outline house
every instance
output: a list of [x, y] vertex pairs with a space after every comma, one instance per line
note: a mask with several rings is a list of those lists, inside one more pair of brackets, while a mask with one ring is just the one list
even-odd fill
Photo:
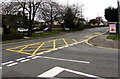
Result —
[[19, 14], [15, 15], [7, 14], [9, 15], [2, 15], [2, 19], [3, 23], [4, 23], [12, 28], [25, 27], [26, 27], [27, 23], [26, 21], [28, 21], [24, 19], [26, 18], [27, 20], [27, 18], [22, 16], [22, 15]]

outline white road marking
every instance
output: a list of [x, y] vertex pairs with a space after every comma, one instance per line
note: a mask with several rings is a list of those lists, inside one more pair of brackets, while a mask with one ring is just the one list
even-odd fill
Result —
[[31, 59], [34, 59], [39, 58], [41, 56], [36, 56]]
[[19, 63], [13, 63], [6, 66], [8, 66], [9, 67], [17, 64]]
[[26, 58], [24, 57], [22, 58], [20, 58], [15, 61], [20, 61]]
[[0, 67], [0, 71], [2, 68], [3, 67]]
[[94, 75], [88, 74], [81, 72], [76, 71], [64, 68], [58, 67], [57, 66], [47, 71], [42, 74], [37, 76], [38, 77], [54, 77], [58, 75], [60, 73], [64, 71], [70, 72], [76, 74], [85, 76], [93, 78], [101, 78], [99, 77]]
[[70, 47], [68, 46], [63, 46], [66, 47]]
[[63, 69], [61, 68], [55, 67], [51, 69], [42, 74], [36, 77], [53, 77], [57, 75], [63, 71]]
[[13, 61], [8, 61], [10, 62], [2, 63], [2, 65], [4, 65], [9, 64], [15, 62]]
[[36, 56], [34, 55], [30, 55], [32, 56], [27, 56], [27, 58], [30, 58]]
[[44, 53], [48, 53], [52, 51], [47, 51]]
[[31, 59], [28, 59], [20, 61], [21, 62], [25, 62], [30, 60]]
[[53, 51], [57, 51], [59, 49], [53, 49], [55, 50], [51, 50]]
[[43, 58], [55, 60], [66, 61], [78, 63], [84, 63], [89, 64], [91, 62], [84, 61], [72, 60], [68, 59], [64, 59], [51, 57], [40, 56], [38, 57]]

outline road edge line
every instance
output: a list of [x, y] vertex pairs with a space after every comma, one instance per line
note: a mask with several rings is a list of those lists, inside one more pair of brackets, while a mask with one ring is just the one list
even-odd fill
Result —
[[94, 36], [89, 38], [89, 39], [85, 41], [85, 43], [93, 47], [105, 49], [110, 50], [116, 51], [120, 51], [120, 49], [109, 48], [100, 46], [96, 46], [89, 42], [90, 40], [96, 37], [104, 34], [108, 32], [104, 32], [104, 33], [97, 35]]

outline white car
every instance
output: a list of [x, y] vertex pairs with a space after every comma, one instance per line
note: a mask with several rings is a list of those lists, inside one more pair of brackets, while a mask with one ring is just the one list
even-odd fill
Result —
[[47, 28], [43, 29], [44, 32], [48, 32], [53, 30], [52, 29], [48, 27], [46, 27]]
[[28, 30], [29, 29], [22, 28], [18, 28], [18, 32], [27, 32]]

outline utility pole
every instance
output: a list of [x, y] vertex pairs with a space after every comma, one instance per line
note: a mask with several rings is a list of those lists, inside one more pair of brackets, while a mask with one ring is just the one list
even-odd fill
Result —
[[84, 5], [85, 4], [81, 5], [81, 20], [83, 17], [82, 13], [83, 15], [83, 9], [82, 8]]

